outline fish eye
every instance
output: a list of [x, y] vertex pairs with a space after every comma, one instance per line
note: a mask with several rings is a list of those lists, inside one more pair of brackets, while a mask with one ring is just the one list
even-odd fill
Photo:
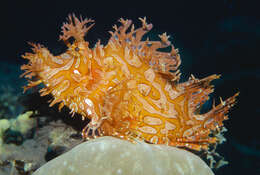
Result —
[[79, 52], [77, 51], [81, 50], [77, 47], [75, 49], [75, 51]]

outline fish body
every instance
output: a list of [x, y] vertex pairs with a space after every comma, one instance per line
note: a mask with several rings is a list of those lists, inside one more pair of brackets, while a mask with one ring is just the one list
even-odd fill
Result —
[[[159, 35], [160, 41], [142, 40], [144, 34], [151, 30], [153, 24], [147, 24], [146, 19], [141, 17], [142, 27], [135, 29], [131, 20], [120, 19], [120, 27], [114, 26], [114, 31], [110, 32], [111, 37], [106, 46], [101, 45], [99, 40], [94, 48], [89, 48], [89, 44], [83, 37], [93, 25], [94, 20], [78, 18], [74, 15], [70, 15], [67, 23], [63, 23], [60, 39], [64, 41], [68, 48], [66, 52], [60, 55], [54, 56], [43, 45], [33, 44], [33, 53], [27, 53], [22, 56], [30, 62], [20, 68], [25, 71], [23, 75], [30, 81], [24, 90], [42, 83], [46, 86], [39, 91], [42, 96], [50, 94], [54, 97], [49, 106], [59, 103], [59, 109], [66, 105], [71, 111], [73, 117], [75, 113], [81, 114], [83, 120], [88, 117], [91, 121], [82, 131], [84, 138], [100, 135], [113, 136], [132, 141], [136, 138], [145, 140], [150, 143], [184, 147], [196, 150], [207, 150], [209, 145], [219, 141], [215, 135], [210, 137], [210, 133], [219, 133], [223, 125], [223, 120], [227, 119], [227, 113], [230, 107], [234, 105], [238, 93], [217, 105], [205, 114], [200, 114], [199, 110], [205, 101], [209, 99], [209, 94], [213, 92], [213, 87], [209, 82], [220, 77], [219, 75], [213, 75], [199, 80], [193, 76], [186, 82], [179, 83], [180, 75], [178, 68], [181, 62], [179, 53], [170, 42], [166, 33]], [[162, 52], [157, 49], [171, 46], [171, 52]], [[74, 38], [73, 43], [69, 42], [69, 38]]]

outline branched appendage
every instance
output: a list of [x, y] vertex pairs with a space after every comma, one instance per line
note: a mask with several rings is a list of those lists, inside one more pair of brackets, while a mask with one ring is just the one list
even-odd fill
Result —
[[202, 106], [209, 98], [209, 94], [213, 92], [213, 85], [210, 84], [211, 81], [220, 77], [221, 76], [215, 74], [202, 79], [197, 79], [192, 75], [188, 81], [184, 83], [179, 84], [175, 87], [178, 91], [186, 96], [186, 107], [187, 111], [186, 111], [188, 115], [184, 116], [183, 115], [183, 119], [191, 123], [186, 126], [190, 129], [185, 130], [182, 137], [177, 139], [177, 142], [171, 142], [170, 145], [173, 146], [179, 146], [193, 149], [199, 151], [203, 150], [206, 151], [208, 150], [209, 146], [214, 145], [220, 144], [223, 140], [221, 133], [223, 126], [223, 121], [228, 119], [227, 114], [229, 110], [236, 102], [236, 98], [239, 94], [238, 92], [233, 96], [229, 98], [224, 101], [220, 100], [222, 102], [216, 106], [214, 104], [212, 109], [206, 113], [201, 114], [200, 110]]
[[[213, 107], [208, 113], [204, 114], [206, 118], [205, 119], [204, 127], [210, 129], [214, 131], [217, 131], [217, 133], [219, 133], [218, 130], [222, 127], [223, 127], [223, 121], [228, 119], [228, 116], [226, 115], [228, 112], [230, 108], [234, 106], [236, 102], [236, 98], [239, 94], [239, 92], [224, 101], [220, 100], [222, 102], [218, 105]], [[213, 121], [215, 122], [212, 122]]]
[[[104, 120], [108, 118], [109, 117], [101, 117], [101, 118], [96, 115], [92, 115], [94, 116], [92, 117], [90, 122], [83, 128], [82, 133], [82, 137], [85, 139], [89, 140], [91, 138], [97, 138], [99, 136], [103, 136], [103, 134], [102, 134], [100, 126], [101, 126]], [[96, 133], [97, 131], [97, 135]]]
[[27, 43], [33, 47], [32, 49], [33, 53], [25, 53], [25, 55], [22, 55], [22, 58], [29, 60], [29, 64], [25, 64], [21, 66], [21, 70], [22, 70], [26, 71], [24, 73], [19, 76], [21, 77], [25, 77], [26, 79], [30, 79], [28, 82], [27, 86], [23, 86], [24, 92], [28, 89], [38, 85], [43, 82], [39, 79], [33, 80], [31, 79], [36, 76], [37, 76], [38, 72], [41, 72], [43, 69], [43, 60], [41, 59], [42, 55], [48, 55], [49, 53], [49, 51], [45, 48], [42, 45], [29, 42]]
[[25, 64], [21, 66], [21, 70], [25, 70], [25, 72], [24, 73], [20, 75], [20, 77], [24, 77], [23, 76], [30, 79], [37, 74], [35, 73], [38, 72], [42, 70], [42, 60], [41, 62], [39, 58], [42, 53], [42, 50], [45, 49], [42, 45], [29, 42], [27, 43], [32, 46], [32, 51], [35, 53], [24, 53], [26, 54], [21, 57], [30, 61], [29, 64]]
[[[134, 25], [133, 25], [131, 20], [125, 20], [121, 18], [119, 21], [122, 25], [120, 27], [114, 26], [113, 27], [115, 31], [113, 32], [109, 32], [111, 35], [110, 41], [111, 45], [115, 45], [119, 47], [130, 49], [134, 55], [138, 56], [142, 61], [148, 64], [157, 72], [166, 76], [165, 78], [169, 79], [173, 82], [177, 82], [180, 78], [180, 74], [178, 68], [181, 63], [180, 56], [177, 48], [176, 50], [169, 40], [170, 36], [165, 33], [159, 35], [160, 41], [150, 41], [149, 39], [142, 41], [144, 35], [152, 29], [153, 25], [146, 22], [146, 17], [138, 19], [142, 22], [142, 27], [135, 29]], [[158, 49], [167, 47], [171, 46], [171, 52], [164, 52], [158, 51]], [[131, 31], [127, 32], [127, 30], [129, 27]]]
[[70, 37], [74, 37], [76, 41], [84, 41], [84, 37], [86, 34], [94, 24], [94, 23], [87, 27], [86, 28], [86, 24], [94, 22], [94, 20], [90, 19], [82, 19], [82, 17], [81, 15], [79, 20], [75, 15], [76, 14], [71, 14], [73, 15], [69, 15], [68, 19], [68, 23], [64, 23], [62, 27], [61, 27], [63, 35], [60, 35], [60, 40], [62, 40], [67, 44], [68, 44], [68, 40]]

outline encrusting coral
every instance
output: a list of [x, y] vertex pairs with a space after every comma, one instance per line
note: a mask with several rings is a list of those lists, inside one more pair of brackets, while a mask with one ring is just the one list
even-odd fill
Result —
[[103, 137], [95, 139], [83, 143], [75, 147], [68, 152], [48, 162], [36, 171], [33, 175], [66, 175], [64, 174], [73, 175], [86, 175], [84, 174], [93, 175], [102, 174], [111, 175], [182, 175], [213, 175], [213, 173], [209, 167], [197, 156], [187, 151], [173, 147], [169, 147], [165, 145], [153, 145], [142, 142], [138, 142], [136, 144], [123, 140], [111, 137]]
[[[178, 68], [181, 62], [178, 52], [171, 43], [167, 34], [158, 35], [161, 41], [142, 40], [145, 33], [151, 30], [153, 24], [148, 24], [145, 18], [140, 18], [143, 26], [136, 29], [130, 20], [119, 19], [120, 26], [113, 26], [114, 32], [110, 32], [111, 38], [106, 46], [101, 45], [99, 40], [94, 48], [89, 48], [89, 43], [83, 38], [92, 26], [94, 21], [90, 19], [79, 19], [73, 15], [69, 15], [68, 22], [63, 24], [60, 39], [64, 41], [68, 48], [65, 53], [55, 56], [50, 53], [48, 49], [39, 44], [32, 44], [34, 53], [27, 53], [22, 56], [30, 62], [20, 68], [26, 72], [22, 75], [30, 81], [24, 90], [26, 90], [42, 83], [46, 86], [39, 91], [42, 96], [49, 94], [54, 95], [50, 107], [59, 102], [59, 110], [65, 105], [70, 108], [72, 116], [76, 113], [81, 114], [83, 120], [87, 118], [91, 119], [90, 123], [83, 129], [82, 133], [84, 138], [100, 136], [112, 136], [132, 141], [137, 138], [155, 144], [164, 144], [172, 146], [183, 147], [195, 150], [208, 150], [210, 144], [217, 144], [219, 140], [217, 135], [222, 131], [223, 121], [227, 119], [227, 112], [234, 104], [238, 93], [215, 106], [207, 113], [201, 114], [200, 109], [213, 91], [213, 87], [210, 83], [213, 79], [218, 79], [221, 75], [212, 75], [199, 80], [192, 75], [187, 82], [179, 83], [180, 75]], [[170, 52], [158, 52], [158, 48], [172, 47]], [[76, 40], [70, 42], [71, 37]]]
[[3, 143], [3, 138], [2, 138], [4, 133], [7, 129], [11, 129], [12, 131], [16, 131], [24, 135], [31, 129], [36, 126], [36, 121], [34, 118], [30, 118], [33, 113], [33, 111], [28, 111], [22, 114], [18, 115], [16, 119], [11, 119], [9, 120], [5, 119], [1, 119], [0, 122], [0, 147]]

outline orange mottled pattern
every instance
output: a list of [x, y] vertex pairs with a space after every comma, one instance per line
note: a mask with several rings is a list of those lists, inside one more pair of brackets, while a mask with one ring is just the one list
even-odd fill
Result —
[[[83, 129], [82, 133], [84, 138], [100, 136], [112, 136], [133, 141], [137, 138], [152, 143], [184, 147], [196, 150], [207, 150], [209, 145], [219, 143], [218, 135], [223, 127], [223, 121], [227, 119], [227, 112], [234, 103], [238, 93], [217, 105], [213, 105], [212, 109], [206, 113], [201, 114], [200, 109], [205, 101], [209, 99], [209, 94], [213, 92], [213, 87], [209, 82], [220, 77], [219, 75], [214, 75], [201, 79], [197, 79], [192, 75], [188, 81], [179, 84], [180, 74], [178, 68], [181, 62], [180, 55], [168, 39], [166, 33], [159, 35], [160, 41], [143, 40], [144, 34], [151, 30], [153, 24], [148, 24], [145, 18], [140, 18], [142, 26], [136, 30], [131, 20], [119, 19], [120, 26], [113, 25], [113, 31], [110, 31], [111, 37], [106, 46], [101, 45], [100, 41], [96, 43], [95, 48], [89, 48], [89, 44], [84, 38], [89, 29], [93, 26], [94, 20], [78, 18], [73, 15], [69, 15], [68, 22], [63, 24], [60, 39], [64, 41], [68, 48], [65, 53], [55, 56], [46, 48], [39, 44], [32, 44], [34, 53], [27, 53], [22, 57], [29, 60], [28, 64], [22, 66], [21, 69], [25, 71], [22, 76], [28, 79], [28, 84], [24, 90], [42, 83], [46, 86], [39, 91], [42, 96], [50, 94], [54, 97], [49, 106], [59, 103], [59, 110], [65, 105], [71, 110], [72, 117], [76, 113], [81, 114], [83, 120], [87, 118], [91, 119], [90, 123]], [[162, 52], [157, 49], [171, 47], [171, 52]], [[71, 37], [74, 41], [70, 42]]]

